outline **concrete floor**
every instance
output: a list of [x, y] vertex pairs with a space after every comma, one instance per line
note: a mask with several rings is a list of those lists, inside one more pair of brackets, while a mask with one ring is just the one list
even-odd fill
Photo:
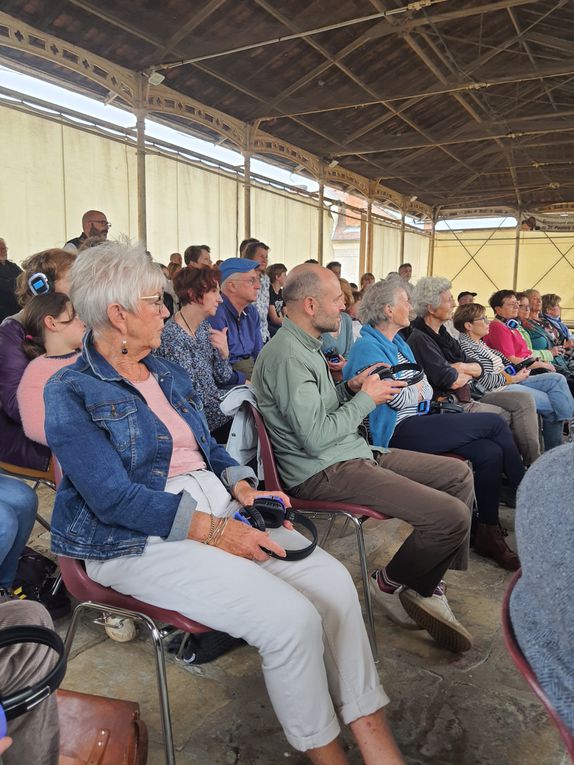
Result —
[[[559, 739], [544, 710], [515, 669], [504, 649], [500, 623], [501, 600], [510, 575], [472, 553], [469, 573], [452, 572], [447, 575], [449, 601], [456, 615], [472, 633], [476, 643], [470, 652], [457, 656], [437, 647], [425, 632], [408, 632], [396, 626], [377, 609], [376, 622], [381, 677], [391, 701], [386, 711], [392, 728], [408, 765], [566, 765], [568, 761]], [[245, 646], [205, 666], [187, 669], [168, 659], [168, 678], [178, 765], [274, 765], [285, 762], [300, 765], [309, 761], [288, 746], [267, 699], [256, 650]], [[163, 765], [163, 758], [152, 648], [143, 637], [122, 645], [107, 638], [103, 628], [86, 620], [78, 630], [63, 688], [138, 701], [150, 735], [149, 765]], [[408, 527], [398, 521], [370, 522], [365, 527], [370, 569], [389, 560]], [[359, 586], [360, 579], [354, 532], [340, 536], [341, 528], [338, 521], [326, 548], [345, 563]], [[31, 546], [45, 552], [49, 546], [48, 534], [37, 524]], [[362, 762], [350, 735], [342, 734], [351, 764], [357, 765]], [[49, 519], [53, 498], [51, 490], [41, 488], [41, 513]], [[512, 529], [513, 511], [501, 508], [503, 524]], [[66, 617], [55, 625], [63, 636], [70, 620]]]

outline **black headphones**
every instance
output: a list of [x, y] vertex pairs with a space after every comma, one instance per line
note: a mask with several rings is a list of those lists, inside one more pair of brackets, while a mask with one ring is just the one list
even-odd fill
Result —
[[[424, 371], [417, 363], [402, 363], [390, 367], [384, 366], [377, 367], [371, 374], [377, 374], [381, 380], [386, 379], [400, 380], [406, 382], [408, 386], [416, 384], [420, 382], [424, 379]], [[416, 373], [408, 377], [396, 377], [401, 373], [412, 370]]]
[[507, 319], [498, 315], [495, 318], [508, 326], [509, 329], [513, 330], [518, 328], [519, 324], [519, 323], [516, 319], [510, 318]]
[[58, 654], [58, 660], [52, 669], [41, 679], [32, 685], [0, 697], [0, 738], [7, 734], [1, 730], [6, 721], [16, 718], [25, 713], [49, 697], [60, 685], [66, 672], [67, 662], [63, 641], [55, 631], [40, 626], [15, 626], [0, 630], [0, 649], [9, 645], [25, 643], [36, 643], [48, 646]]
[[306, 516], [291, 508], [286, 508], [280, 499], [271, 497], [260, 497], [255, 500], [252, 506], [243, 508], [240, 513], [249, 523], [253, 527], [261, 531], [271, 528], [280, 528], [285, 520], [295, 524], [301, 525], [312, 534], [312, 540], [306, 547], [296, 550], [287, 550], [285, 559], [265, 548], [261, 548], [272, 557], [282, 560], [295, 561], [304, 559], [314, 551], [318, 542], [318, 533], [315, 524]]

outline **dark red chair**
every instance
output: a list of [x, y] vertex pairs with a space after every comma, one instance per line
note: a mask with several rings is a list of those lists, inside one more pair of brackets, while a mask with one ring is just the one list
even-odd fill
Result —
[[[336, 502], [314, 501], [290, 497], [293, 508], [304, 512], [334, 516], [343, 515], [353, 524], [356, 533], [363, 587], [366, 619], [366, 626], [374, 658], [378, 661], [378, 655], [369, 584], [369, 575], [367, 558], [362, 525], [368, 519], [385, 520], [389, 517], [367, 507], [348, 503]], [[270, 439], [261, 414], [253, 405], [249, 404], [251, 412], [255, 422], [258, 436], [261, 457], [263, 464], [265, 490], [270, 492], [279, 491], [284, 491], [281, 484]]]
[[533, 670], [523, 653], [516, 638], [511, 621], [509, 605], [512, 592], [521, 575], [520, 568], [513, 575], [504, 597], [502, 612], [502, 622], [504, 641], [507, 649], [515, 665], [526, 680], [531, 689], [542, 703], [559, 732], [570, 758], [574, 763], [574, 737], [562, 720], [541, 687]]
[[[167, 765], [175, 765], [175, 757], [166, 673], [163, 639], [177, 630], [181, 630], [188, 634], [199, 634], [212, 631], [208, 628], [176, 612], [153, 606], [96, 583], [88, 577], [83, 561], [71, 558], [60, 556], [59, 561], [61, 574], [67, 589], [79, 602], [75, 609], [65, 640], [66, 655], [69, 654], [78, 625], [81, 613], [86, 610], [96, 611], [100, 615], [130, 619], [143, 625], [149, 631], [155, 650], [156, 668], [166, 761]], [[161, 628], [157, 627], [158, 622], [169, 626]], [[99, 617], [95, 623], [104, 623]]]

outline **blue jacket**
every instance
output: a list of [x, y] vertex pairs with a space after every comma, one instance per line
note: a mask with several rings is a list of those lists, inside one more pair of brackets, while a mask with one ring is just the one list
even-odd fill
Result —
[[[379, 331], [368, 325], [364, 325], [361, 330], [361, 335], [353, 345], [346, 365], [343, 370], [343, 376], [345, 381], [357, 374], [360, 370], [377, 363], [384, 363], [392, 366], [398, 364], [398, 351], [411, 362], [416, 362], [411, 349], [398, 333], [391, 342]], [[386, 404], [379, 404], [369, 415], [369, 427], [371, 435], [371, 440], [374, 445], [387, 447], [394, 431], [397, 415], [396, 411]]]
[[[250, 357], [256, 359], [263, 346], [259, 315], [255, 304], [249, 305], [239, 314], [227, 297], [222, 295], [223, 302], [219, 305], [215, 315], [208, 317], [208, 321], [213, 328], [219, 330], [228, 327], [227, 337], [229, 352], [229, 360], [232, 365], [241, 358]], [[240, 384], [245, 382], [246, 378], [242, 372], [236, 371], [237, 380], [233, 380], [233, 384]]]
[[[148, 536], [159, 536], [169, 541], [186, 539], [196, 502], [185, 490], [176, 495], [164, 491], [172, 452], [172, 439], [166, 426], [155, 416], [136, 387], [123, 378], [94, 348], [92, 334], [85, 335], [83, 352], [75, 363], [59, 371], [47, 383], [44, 394], [46, 413], [45, 424], [47, 440], [61, 466], [64, 476], [57, 492], [52, 522], [52, 550], [58, 554], [85, 559], [104, 559], [143, 553]], [[177, 365], [149, 354], [142, 362], [157, 379], [166, 397], [192, 430], [207, 466], [230, 488], [239, 480], [246, 479], [257, 485], [253, 470], [238, 465], [210, 435], [200, 399], [194, 391], [187, 373]]]

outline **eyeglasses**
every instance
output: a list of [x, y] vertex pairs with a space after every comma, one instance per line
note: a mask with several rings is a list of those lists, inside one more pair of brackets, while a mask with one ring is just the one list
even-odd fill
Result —
[[151, 305], [155, 307], [157, 313], [161, 313], [163, 309], [164, 305], [163, 298], [163, 291], [162, 293], [149, 296], [142, 296], [138, 299], [142, 300], [151, 301]]
[[519, 305], [518, 301], [514, 300], [514, 301], [511, 300], [504, 303], [503, 302], [503, 307], [515, 307], [519, 306]]
[[485, 316], [483, 316], [472, 321], [472, 323], [479, 322], [489, 323], [490, 320]]
[[255, 285], [260, 283], [260, 279], [257, 277], [250, 277], [252, 278], [245, 279], [241, 279], [233, 280], [237, 283], [240, 283], [247, 284], [251, 286]]
[[111, 223], [104, 219], [99, 219], [101, 220], [92, 220], [88, 222], [92, 223], [99, 224], [99, 225], [107, 227], [108, 229], [112, 227]]
[[519, 309], [522, 310], [526, 311], [530, 311], [531, 309], [529, 304], [518, 304]]

